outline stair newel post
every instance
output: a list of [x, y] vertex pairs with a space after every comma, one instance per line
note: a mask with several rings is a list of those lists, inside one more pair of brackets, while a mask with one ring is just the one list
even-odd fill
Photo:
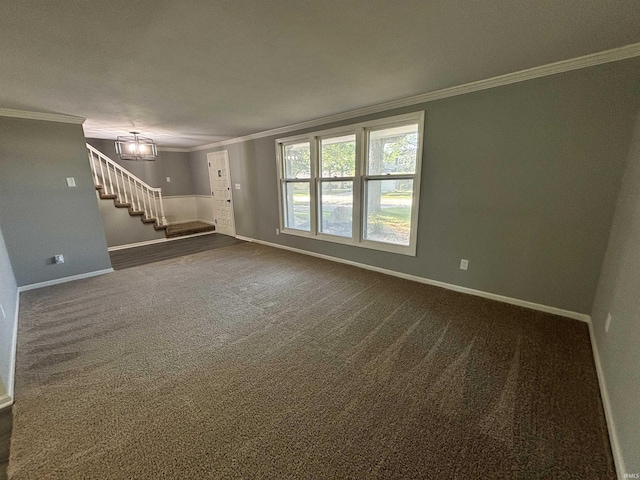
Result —
[[161, 216], [160, 218], [161, 222], [160, 225], [165, 225], [167, 224], [164, 210], [161, 191], [158, 192], [160, 207], [160, 212]]

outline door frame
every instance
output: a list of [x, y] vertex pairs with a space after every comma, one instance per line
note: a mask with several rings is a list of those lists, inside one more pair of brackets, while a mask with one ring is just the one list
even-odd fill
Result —
[[229, 198], [231, 201], [231, 226], [233, 233], [231, 236], [235, 237], [237, 232], [236, 231], [235, 218], [233, 192], [229, 160], [228, 150], [221, 150], [208, 153], [207, 154], [208, 175], [209, 181], [209, 191], [212, 207], [213, 205], [214, 223], [218, 231], [218, 226], [215, 222], [216, 218], [215, 209], [215, 202], [213, 192], [211, 159], [213, 156], [222, 155], [226, 166], [228, 182]]

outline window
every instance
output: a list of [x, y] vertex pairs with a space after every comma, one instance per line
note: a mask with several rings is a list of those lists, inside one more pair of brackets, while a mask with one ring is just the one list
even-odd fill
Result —
[[297, 235], [415, 256], [424, 112], [411, 114], [356, 124], [347, 127], [276, 140], [279, 180], [281, 233]]
[[366, 212], [364, 216], [364, 239], [409, 246], [411, 237], [413, 194], [417, 162], [418, 144], [418, 124], [410, 124], [401, 126], [368, 131], [367, 166], [364, 178], [366, 201]]
[[320, 139], [320, 203], [320, 218], [319, 231], [323, 233], [352, 238], [353, 234], [353, 187], [355, 178], [356, 162], [356, 138], [354, 134], [345, 136], [324, 138]]
[[310, 189], [311, 167], [310, 144], [309, 142], [296, 143], [283, 145], [284, 157], [284, 178], [285, 218], [284, 227], [309, 232], [311, 229]]

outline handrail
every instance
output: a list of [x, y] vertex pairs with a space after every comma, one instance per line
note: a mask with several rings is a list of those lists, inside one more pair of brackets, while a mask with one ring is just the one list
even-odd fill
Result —
[[86, 143], [89, 153], [89, 159], [96, 187], [101, 186], [104, 194], [113, 195], [117, 203], [129, 205], [130, 211], [141, 212], [146, 219], [155, 219], [157, 225], [162, 226], [167, 224], [164, 211], [161, 188], [152, 187], [96, 149], [90, 145]]
[[137, 182], [148, 189], [153, 191], [160, 192], [162, 188], [156, 187], [152, 187], [136, 176], [131, 173], [123, 167], [117, 163], [89, 144], [87, 143], [86, 145], [88, 149], [96, 154], [108, 163], [115, 167], [117, 169], [126, 172], [126, 174], [136, 179]]

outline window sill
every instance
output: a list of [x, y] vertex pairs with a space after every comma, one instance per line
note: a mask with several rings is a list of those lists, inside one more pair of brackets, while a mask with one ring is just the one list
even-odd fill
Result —
[[352, 240], [354, 239], [320, 233], [316, 234], [306, 231], [286, 228], [279, 230], [281, 234], [296, 236], [326, 242], [336, 243], [356, 247], [369, 249], [415, 257], [416, 253], [415, 245], [406, 246], [368, 240], [363, 240], [359, 242]]

